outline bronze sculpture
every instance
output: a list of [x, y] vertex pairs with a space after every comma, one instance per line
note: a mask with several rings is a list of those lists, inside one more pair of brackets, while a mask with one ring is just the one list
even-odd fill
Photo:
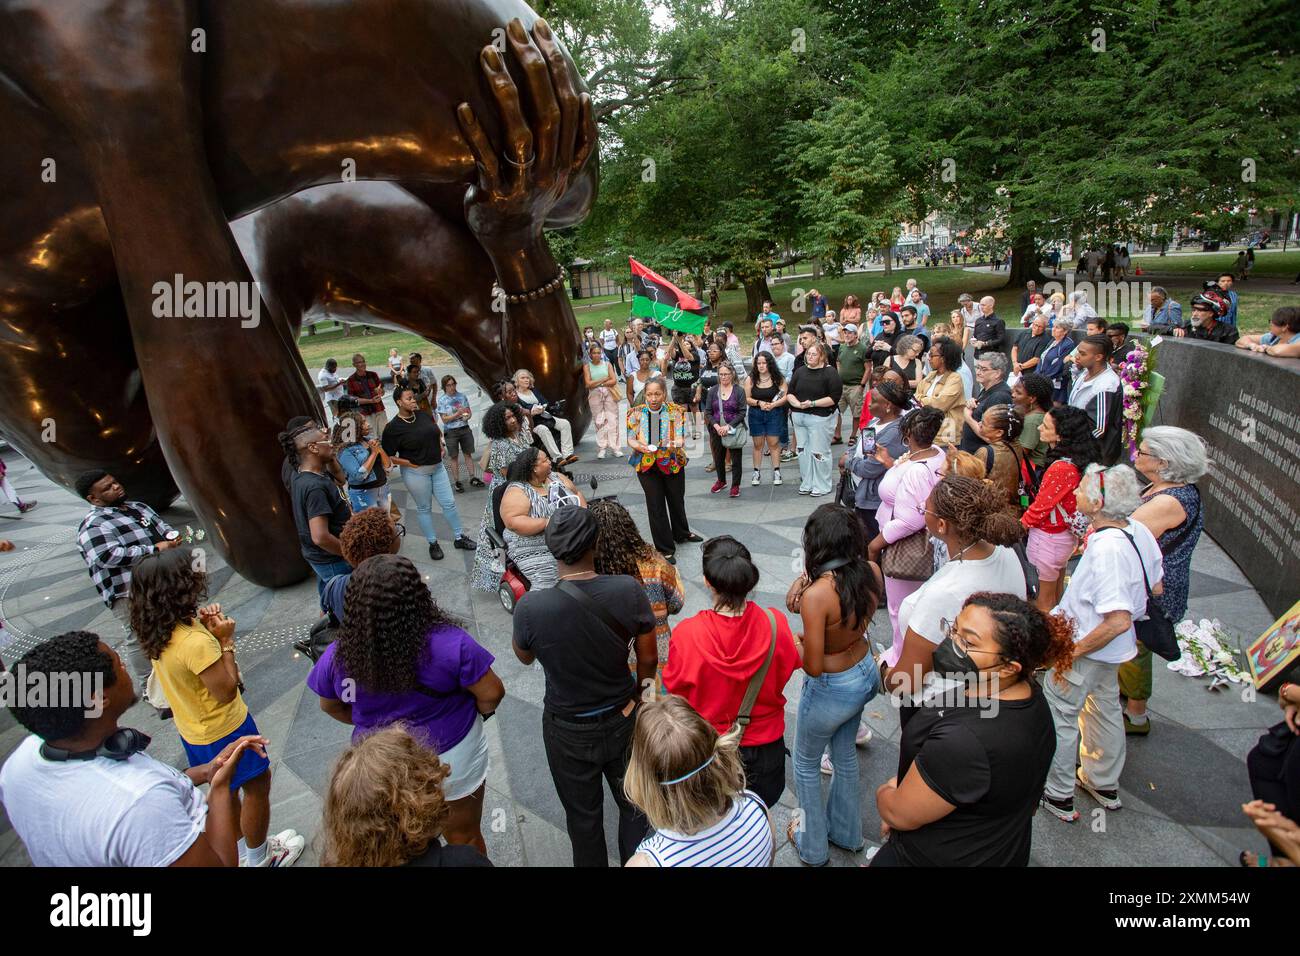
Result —
[[[465, 274], [425, 261], [424, 287], [457, 307], [452, 329], [469, 373], [483, 383], [516, 366], [532, 367], [544, 392], [582, 410], [577, 328], [564, 295], [537, 294], [557, 273], [541, 228], [572, 223], [584, 217], [595, 195], [595, 131], [590, 101], [558, 40], [521, 0], [78, 0], [0, 0], [0, 180], [9, 189], [0, 210], [0, 430], [45, 473], [66, 486], [86, 467], [108, 467], [135, 495], [162, 506], [182, 488], [217, 549], [238, 572], [260, 585], [282, 586], [306, 575], [279, 472], [277, 433], [292, 415], [320, 414], [320, 402], [295, 348], [295, 329], [275, 301], [253, 301], [256, 313], [227, 314], [251, 276], [229, 230], [229, 221], [309, 187], [354, 179], [400, 183], [426, 204], [425, 226]], [[208, 294], [190, 316], [166, 316], [192, 282]], [[371, 240], [358, 230], [333, 260], [342, 263]], [[491, 311], [493, 279], [512, 299], [503, 312]], [[414, 311], [397, 309], [395, 322], [409, 321]], [[426, 315], [417, 331], [435, 337]]]

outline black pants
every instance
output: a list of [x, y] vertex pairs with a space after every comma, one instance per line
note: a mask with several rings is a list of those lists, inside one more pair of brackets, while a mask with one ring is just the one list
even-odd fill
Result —
[[[1292, 820], [1300, 821], [1300, 739], [1282, 722], [1269, 729], [1247, 755], [1247, 766], [1252, 794], [1255, 798], [1274, 804], [1280, 813]], [[1282, 847], [1271, 846], [1275, 855], [1282, 855]]]
[[870, 867], [898, 867], [907, 865], [898, 852], [895, 844], [891, 841], [886, 841], [881, 847], [871, 861]]
[[674, 554], [676, 544], [685, 541], [691, 534], [684, 505], [685, 471], [666, 475], [655, 466], [637, 474], [646, 499], [647, 511], [654, 546], [663, 554]]
[[625, 864], [648, 833], [648, 825], [643, 815], [623, 795], [623, 781], [629, 761], [635, 713], [625, 718], [617, 709], [607, 718], [593, 723], [580, 723], [564, 719], [550, 712], [544, 712], [542, 726], [544, 749], [559, 799], [564, 807], [575, 867], [608, 867], [608, 855], [603, 822], [604, 789], [602, 779], [607, 783], [619, 809], [619, 859]]
[[870, 509], [854, 508], [865, 533], [868, 543], [873, 540], [879, 534], [880, 530], [878, 522], [876, 517], [877, 509]]
[[740, 487], [743, 448], [729, 449], [722, 444], [721, 436], [710, 426], [709, 431], [710, 446], [717, 476], [717, 480], [725, 484], [727, 479], [727, 460], [729, 454], [732, 468], [731, 487]]
[[740, 753], [746, 776], [746, 787], [758, 795], [770, 810], [778, 802], [786, 787], [785, 769], [787, 752], [783, 738], [766, 744], [755, 746], [741, 746]]

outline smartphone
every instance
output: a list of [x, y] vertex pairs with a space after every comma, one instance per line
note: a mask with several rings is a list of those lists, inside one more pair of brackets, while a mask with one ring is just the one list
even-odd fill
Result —
[[876, 433], [874, 428], [867, 427], [863, 432], [861, 440], [864, 457], [873, 455], [876, 447]]

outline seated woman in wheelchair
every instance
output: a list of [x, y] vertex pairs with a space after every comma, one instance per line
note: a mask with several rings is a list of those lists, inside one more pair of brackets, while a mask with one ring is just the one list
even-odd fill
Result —
[[544, 396], [533, 390], [534, 377], [528, 369], [521, 369], [515, 372], [513, 379], [517, 403], [530, 418], [532, 429], [542, 441], [551, 460], [561, 467], [579, 460], [573, 450], [573, 441], [571, 423], [563, 417], [558, 417], [563, 411], [564, 402], [548, 403]]

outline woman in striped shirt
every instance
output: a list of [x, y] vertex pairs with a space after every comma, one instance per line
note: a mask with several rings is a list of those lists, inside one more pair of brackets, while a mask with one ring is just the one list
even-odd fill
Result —
[[623, 784], [627, 798], [644, 812], [655, 832], [640, 844], [626, 866], [697, 867], [770, 867], [775, 853], [775, 838], [768, 810], [757, 795], [745, 789], [745, 777], [738, 746], [740, 735], [737, 727], [722, 736], [681, 697], [667, 696], [641, 705], [633, 737], [631, 759]]

